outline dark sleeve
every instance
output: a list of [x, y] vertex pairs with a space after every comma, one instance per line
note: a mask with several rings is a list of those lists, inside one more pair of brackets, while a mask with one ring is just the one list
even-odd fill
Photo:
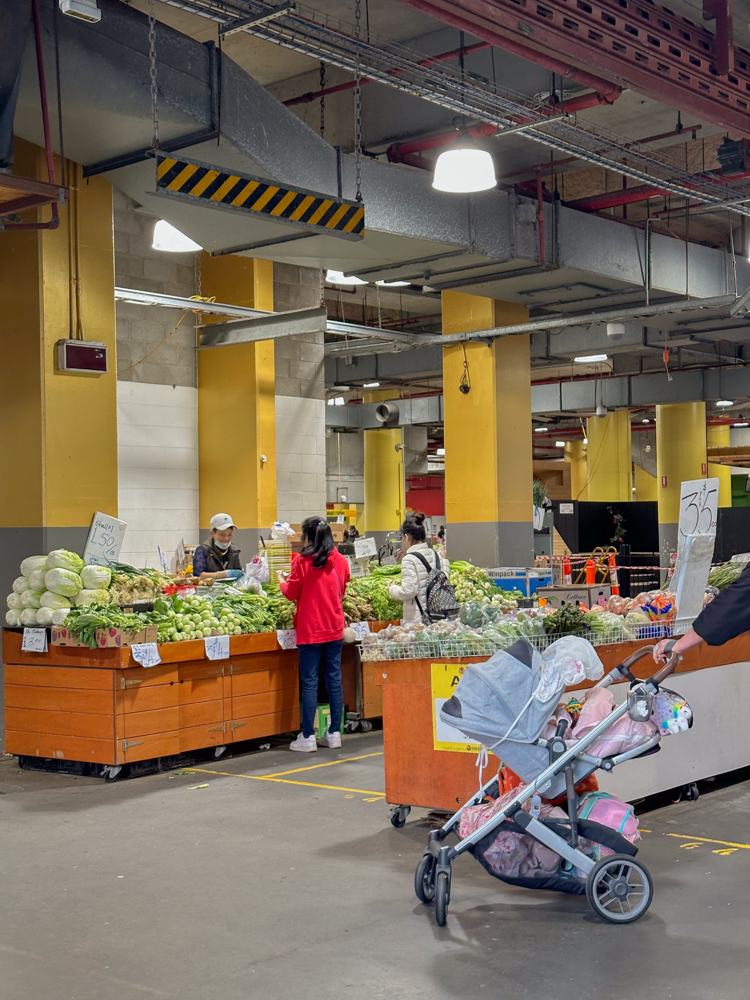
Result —
[[201, 545], [196, 548], [193, 558], [193, 574], [199, 576], [206, 571], [207, 560], [204, 546]]
[[693, 630], [708, 644], [714, 646], [721, 645], [750, 629], [750, 565], [749, 563], [738, 579], [723, 591], [702, 611], [693, 624]]
[[242, 566], [240, 556], [240, 551], [232, 548], [226, 569], [242, 570]]

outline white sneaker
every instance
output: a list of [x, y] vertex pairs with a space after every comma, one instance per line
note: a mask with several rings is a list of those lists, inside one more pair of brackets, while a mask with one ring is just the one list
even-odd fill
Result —
[[341, 748], [342, 745], [340, 732], [327, 731], [319, 741], [319, 745], [328, 748]]
[[301, 732], [296, 739], [290, 743], [290, 750], [301, 752], [316, 752], [318, 748], [315, 736], [314, 734], [306, 738]]

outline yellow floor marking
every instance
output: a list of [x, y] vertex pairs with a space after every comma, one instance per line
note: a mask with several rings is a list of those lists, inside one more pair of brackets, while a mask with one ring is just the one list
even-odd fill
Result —
[[669, 833], [666, 835], [690, 842], [692, 846], [699, 846], [691, 842], [698, 841], [702, 843], [711, 843], [721, 845], [726, 848], [745, 849], [750, 850], [750, 844], [743, 844], [708, 838], [682, 835], [674, 833]]
[[186, 770], [199, 771], [220, 776], [227, 776], [252, 780], [267, 781], [333, 790], [356, 793], [380, 798], [384, 798], [386, 792], [382, 792], [324, 784], [313, 783], [270, 776], [245, 775], [228, 772], [223, 772], [202, 768], [193, 767]]
[[377, 756], [383, 756], [383, 751], [353, 757], [331, 761], [294, 769], [282, 772], [276, 772], [267, 777], [274, 777], [286, 775], [317, 768], [325, 767], [369, 758]]

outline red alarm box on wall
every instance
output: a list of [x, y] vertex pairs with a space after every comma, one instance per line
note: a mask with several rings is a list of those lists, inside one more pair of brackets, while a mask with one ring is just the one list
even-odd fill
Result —
[[56, 372], [76, 375], [97, 376], [107, 373], [108, 367], [107, 344], [89, 341], [68, 339], [58, 341], [56, 345]]

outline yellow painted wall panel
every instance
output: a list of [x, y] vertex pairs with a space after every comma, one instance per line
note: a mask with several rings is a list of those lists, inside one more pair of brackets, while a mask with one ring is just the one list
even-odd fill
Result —
[[634, 467], [635, 471], [635, 492], [634, 499], [637, 501], [654, 501], [658, 500], [658, 479], [654, 476], [652, 476], [636, 464]]
[[[714, 463], [708, 463], [708, 477], [718, 477], [720, 481], [718, 507], [732, 507], [731, 467]], [[730, 428], [728, 424], [714, 425], [708, 424], [707, 429], [707, 447], [730, 447]]]
[[632, 500], [632, 471], [630, 414], [628, 410], [612, 410], [603, 417], [591, 416], [587, 421], [588, 500], [599, 502], [626, 502]]
[[[657, 478], [659, 481], [659, 523], [677, 523], [679, 519], [679, 504], [682, 481], [699, 479], [705, 476], [707, 471], [706, 436], [706, 411], [704, 402], [656, 405]], [[667, 485], [663, 485], [664, 477]]]

